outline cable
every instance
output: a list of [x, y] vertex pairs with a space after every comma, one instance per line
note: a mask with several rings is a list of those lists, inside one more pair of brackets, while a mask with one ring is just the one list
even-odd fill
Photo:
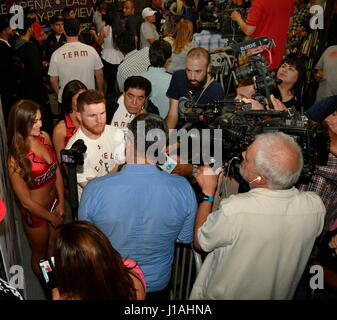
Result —
[[229, 197], [228, 196], [227, 184], [227, 180], [229, 175], [230, 170], [232, 161], [235, 159], [236, 160], [241, 160], [237, 157], [233, 157], [229, 162], [228, 168], [226, 174], [224, 183], [225, 191], [225, 198]]

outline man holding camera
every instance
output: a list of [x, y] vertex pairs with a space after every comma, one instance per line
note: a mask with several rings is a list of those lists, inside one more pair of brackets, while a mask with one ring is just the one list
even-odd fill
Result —
[[294, 12], [294, 0], [254, 0], [248, 14], [246, 21], [243, 21], [241, 14], [234, 10], [231, 15], [231, 19], [237, 22], [241, 30], [252, 39], [264, 36], [271, 38], [274, 40], [276, 47], [271, 50], [271, 61], [267, 55], [270, 65], [270, 70], [276, 69], [281, 63], [288, 34], [288, 27], [292, 25], [292, 20]]
[[88, 181], [94, 178], [106, 175], [117, 171], [119, 164], [124, 163], [125, 159], [124, 150], [125, 152], [124, 136], [123, 132], [117, 128], [106, 124], [106, 111], [105, 100], [103, 94], [95, 90], [87, 90], [79, 95], [77, 102], [77, 106], [78, 110], [77, 115], [81, 125], [77, 132], [71, 137], [65, 149], [70, 149], [75, 141], [82, 139], [87, 148], [84, 154], [84, 162], [83, 166], [77, 166], [78, 197], [80, 201], [83, 188], [87, 185]]
[[217, 179], [209, 166], [200, 167], [194, 175], [204, 194], [204, 201], [199, 206], [194, 229], [194, 244], [197, 249], [209, 252], [202, 266], [192, 290], [190, 299], [292, 299], [308, 260], [316, 238], [321, 233], [324, 222], [325, 208], [320, 198], [313, 192], [301, 192], [294, 187], [302, 171], [303, 159], [301, 150], [293, 138], [280, 132], [257, 135], [255, 141], [242, 153], [243, 159], [240, 169], [241, 174], [251, 187], [250, 192], [233, 195], [221, 201], [219, 210], [211, 213], [213, 197], [217, 184]]
[[159, 156], [155, 153], [165, 150], [168, 134], [168, 129], [164, 120], [155, 114], [147, 113], [136, 116], [129, 125], [126, 140], [126, 165], [118, 173], [90, 181], [83, 193], [79, 209], [79, 219], [88, 221], [94, 224], [104, 232], [115, 249], [121, 254], [122, 258], [127, 257], [135, 259], [139, 264], [144, 273], [146, 279], [147, 299], [169, 300], [169, 283], [173, 258], [175, 241], [178, 240], [183, 243], [190, 243], [193, 239], [193, 228], [197, 206], [196, 199], [192, 188], [184, 178], [175, 176], [159, 170], [155, 165]]
[[174, 73], [171, 80], [170, 85], [167, 91], [167, 95], [170, 99], [170, 105], [168, 114], [166, 119], [169, 129], [173, 129], [177, 127], [179, 118], [179, 105], [183, 104], [187, 101], [190, 101], [195, 104], [204, 104], [219, 100], [224, 100], [225, 94], [220, 84], [211, 77], [210, 70], [210, 56], [208, 51], [203, 48], [193, 48], [188, 53], [186, 59], [186, 70], [179, 70]]

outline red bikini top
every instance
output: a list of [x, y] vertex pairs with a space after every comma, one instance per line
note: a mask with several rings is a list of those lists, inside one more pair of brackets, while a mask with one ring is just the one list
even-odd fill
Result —
[[31, 185], [30, 189], [35, 190], [33, 189], [38, 189], [51, 184], [56, 181], [56, 170], [58, 165], [57, 161], [56, 154], [52, 146], [42, 137], [36, 137], [37, 140], [48, 150], [50, 158], [50, 163], [47, 162], [42, 158], [36, 154], [31, 151], [27, 155], [31, 163], [32, 167], [30, 172], [32, 185]]
[[71, 137], [76, 133], [77, 129], [70, 116], [70, 114], [67, 114], [65, 117], [66, 135], [65, 140], [65, 144], [66, 146], [68, 142]]

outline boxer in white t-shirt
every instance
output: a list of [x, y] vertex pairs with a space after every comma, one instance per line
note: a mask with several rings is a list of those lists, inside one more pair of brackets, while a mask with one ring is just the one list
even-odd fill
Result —
[[83, 189], [92, 178], [100, 177], [117, 171], [119, 165], [125, 162], [125, 147], [123, 131], [115, 127], [106, 124], [106, 109], [104, 96], [99, 92], [95, 90], [87, 90], [79, 95], [77, 102], [78, 111], [77, 116], [81, 124], [77, 132], [72, 136], [67, 144], [66, 149], [70, 149], [75, 141], [82, 139], [87, 148], [84, 154], [84, 162], [83, 166], [77, 166], [77, 178], [79, 201]]

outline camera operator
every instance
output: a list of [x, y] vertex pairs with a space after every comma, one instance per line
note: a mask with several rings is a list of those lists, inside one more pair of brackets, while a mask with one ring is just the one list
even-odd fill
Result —
[[[282, 111], [288, 108], [291, 108], [300, 112], [302, 105], [305, 109], [308, 103], [308, 98], [302, 97], [302, 92], [305, 81], [305, 68], [301, 59], [292, 54], [285, 57], [280, 66], [277, 70], [276, 75], [276, 86], [270, 91], [274, 94], [271, 95], [271, 100], [276, 110]], [[253, 109], [263, 109], [263, 106], [253, 101], [248, 101], [252, 103]]]
[[[203, 48], [193, 48], [188, 53], [186, 59], [186, 69], [176, 71], [173, 75], [169, 87], [167, 91], [167, 95], [170, 99], [170, 106], [168, 114], [165, 121], [170, 129], [180, 128], [184, 124], [184, 120], [179, 118], [179, 104], [185, 104], [187, 100], [197, 104], [204, 104], [219, 100], [224, 100], [225, 95], [222, 86], [212, 78], [210, 74], [210, 56], [208, 51]], [[196, 169], [196, 167], [191, 164], [181, 164], [178, 158], [178, 163], [173, 172], [175, 174], [187, 177], [191, 176]]]
[[176, 71], [173, 75], [166, 95], [170, 98], [170, 107], [166, 119], [169, 129], [173, 129], [177, 127], [179, 119], [179, 102], [188, 100], [196, 104], [204, 104], [219, 100], [224, 100], [224, 92], [220, 84], [211, 77], [210, 70], [210, 56], [208, 51], [203, 48], [193, 48], [188, 53], [186, 59], [186, 69]]
[[259, 135], [242, 155], [243, 159], [240, 169], [241, 174], [252, 188], [249, 192], [235, 195], [221, 201], [219, 210], [211, 213], [213, 197], [217, 184], [217, 179], [208, 165], [200, 167], [195, 175], [204, 195], [204, 201], [199, 206], [194, 228], [194, 247], [212, 253], [207, 255], [192, 289], [190, 299], [292, 299], [306, 265], [316, 238], [321, 232], [323, 227], [325, 210], [322, 200], [314, 192], [301, 192], [294, 187], [302, 171], [303, 161], [301, 149], [292, 137], [280, 132]]
[[[241, 30], [252, 39], [264, 36], [270, 37], [274, 40], [276, 47], [271, 50], [270, 70], [276, 69], [281, 64], [288, 33], [288, 27], [292, 25], [292, 19], [294, 12], [294, 0], [254, 0], [250, 9], [245, 23], [242, 18], [240, 13], [234, 10], [231, 15], [231, 19], [237, 22]], [[267, 56], [268, 60], [269, 56]]]
[[71, 137], [66, 146], [66, 149], [70, 149], [75, 141], [82, 138], [87, 148], [84, 157], [84, 162], [83, 166], [77, 166], [78, 198], [80, 200], [83, 188], [87, 185], [88, 181], [96, 177], [103, 176], [110, 173], [116, 172], [119, 164], [124, 163], [125, 157], [124, 153], [125, 149], [123, 131], [115, 127], [106, 124], [106, 109], [104, 96], [99, 91], [93, 90], [87, 90], [79, 95], [77, 102], [78, 111], [76, 114], [81, 125], [75, 134]]
[[[254, 95], [256, 94], [256, 90], [252, 79], [246, 79], [242, 81], [241, 81], [238, 86], [236, 90], [236, 95], [235, 99], [237, 102], [237, 100], [241, 101], [245, 103], [251, 103], [251, 106], [252, 110], [265, 110], [265, 107], [258, 100], [254, 99]], [[272, 102], [275, 109], [275, 110], [279, 111], [283, 111], [287, 109], [287, 107], [278, 99], [273, 95], [271, 95], [270, 98]], [[267, 103], [267, 100], [265, 100], [266, 105], [266, 109], [270, 109]]]
[[251, 79], [246, 79], [241, 81], [236, 89], [236, 95], [235, 100], [242, 100], [243, 98], [248, 99], [252, 99], [252, 97], [256, 92], [253, 80]]

